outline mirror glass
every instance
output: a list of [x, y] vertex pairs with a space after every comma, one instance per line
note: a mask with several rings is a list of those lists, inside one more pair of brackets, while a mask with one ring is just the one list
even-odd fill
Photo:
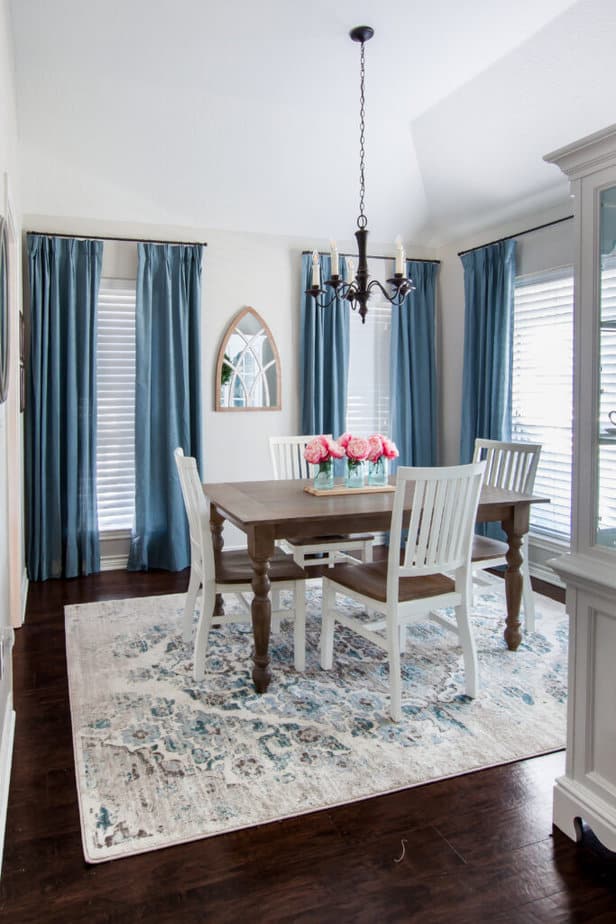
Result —
[[0, 218], [0, 404], [6, 400], [8, 387], [9, 341], [8, 318], [8, 270], [7, 263], [8, 243], [6, 222], [4, 218]]
[[280, 368], [278, 352], [269, 328], [255, 310], [249, 307], [242, 310], [232, 321], [228, 328], [219, 351], [216, 373], [216, 410], [280, 410]]

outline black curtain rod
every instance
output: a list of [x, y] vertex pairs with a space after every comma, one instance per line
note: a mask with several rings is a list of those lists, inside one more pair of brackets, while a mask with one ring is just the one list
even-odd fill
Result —
[[185, 245], [193, 246], [195, 245], [207, 247], [207, 242], [175, 241], [146, 239], [130, 237], [119, 237], [103, 235], [96, 236], [92, 235], [70, 234], [54, 233], [43, 231], [39, 231], [30, 229], [25, 232], [28, 234], [36, 234], [49, 237], [68, 238], [74, 238], [84, 240], [101, 240], [134, 243], [168, 244]]
[[549, 227], [556, 225], [574, 218], [573, 214], [562, 218], [551, 221], [501, 238], [460, 252], [457, 253], [459, 257], [479, 249], [509, 240]]
[[[441, 261], [436, 259], [432, 260], [428, 259], [407, 257], [406, 259], [416, 262], [423, 262], [440, 264]], [[395, 260], [395, 257], [368, 255], [366, 259], [389, 260]], [[353, 259], [357, 259], [357, 254], [350, 254], [342, 253], [339, 255]], [[302, 255], [312, 254], [315, 250], [307, 250], [302, 251]], [[316, 251], [321, 255], [329, 255], [330, 251]]]

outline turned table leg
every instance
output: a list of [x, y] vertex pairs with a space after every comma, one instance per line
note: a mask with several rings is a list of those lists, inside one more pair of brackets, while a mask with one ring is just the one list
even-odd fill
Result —
[[249, 535], [248, 547], [253, 569], [252, 588], [254, 593], [251, 609], [254, 643], [252, 678], [258, 693], [266, 693], [271, 680], [269, 645], [271, 617], [270, 582], [269, 578], [270, 560], [274, 552], [274, 541], [268, 531], [256, 535]]
[[523, 588], [523, 577], [520, 567], [523, 560], [521, 552], [521, 546], [523, 537], [528, 530], [529, 522], [529, 510], [519, 512], [518, 508], [511, 520], [503, 521], [502, 526], [507, 536], [508, 544], [508, 550], [506, 555], [507, 565], [505, 573], [505, 582], [507, 613], [504, 637], [509, 650], [516, 651], [522, 641], [520, 618], [520, 612]]

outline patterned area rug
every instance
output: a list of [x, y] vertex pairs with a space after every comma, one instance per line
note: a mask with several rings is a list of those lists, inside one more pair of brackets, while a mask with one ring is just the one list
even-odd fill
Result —
[[565, 741], [567, 626], [563, 607], [543, 597], [537, 597], [537, 632], [525, 637], [517, 653], [507, 651], [502, 637], [505, 603], [500, 587], [475, 602], [473, 621], [480, 662], [481, 696], [471, 701], [464, 695], [462, 659], [454, 637], [434, 624], [411, 627], [403, 668], [403, 722], [393, 723], [388, 716], [387, 669], [384, 654], [357, 636], [337, 626], [332, 672], [321, 671], [318, 661], [320, 586], [314, 581], [308, 585], [307, 670], [298, 675], [293, 668], [292, 626], [284, 624], [272, 641], [273, 680], [267, 695], [256, 695], [251, 680], [251, 631], [248, 625], [226, 626], [211, 632], [205, 683], [192, 681], [192, 650], [181, 640], [182, 595], [129, 599], [66, 607], [66, 639], [76, 771], [85, 858], [90, 862], [104, 861], [296, 815], [561, 748]]

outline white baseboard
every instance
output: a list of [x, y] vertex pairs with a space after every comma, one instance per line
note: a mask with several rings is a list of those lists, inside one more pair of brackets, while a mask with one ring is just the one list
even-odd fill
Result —
[[118, 555], [114, 556], [103, 556], [100, 560], [100, 570], [105, 571], [126, 570], [128, 558], [124, 555]]
[[531, 576], [558, 587], [564, 590], [566, 586], [552, 569], [548, 567], [530, 563], [530, 572]]
[[9, 694], [3, 719], [0, 749], [0, 875], [1, 875], [8, 802], [15, 724], [15, 712], [12, 707], [12, 694]]
[[21, 591], [21, 625], [25, 623], [27, 600], [28, 594], [29, 582], [26, 569], [24, 568], [22, 576]]

